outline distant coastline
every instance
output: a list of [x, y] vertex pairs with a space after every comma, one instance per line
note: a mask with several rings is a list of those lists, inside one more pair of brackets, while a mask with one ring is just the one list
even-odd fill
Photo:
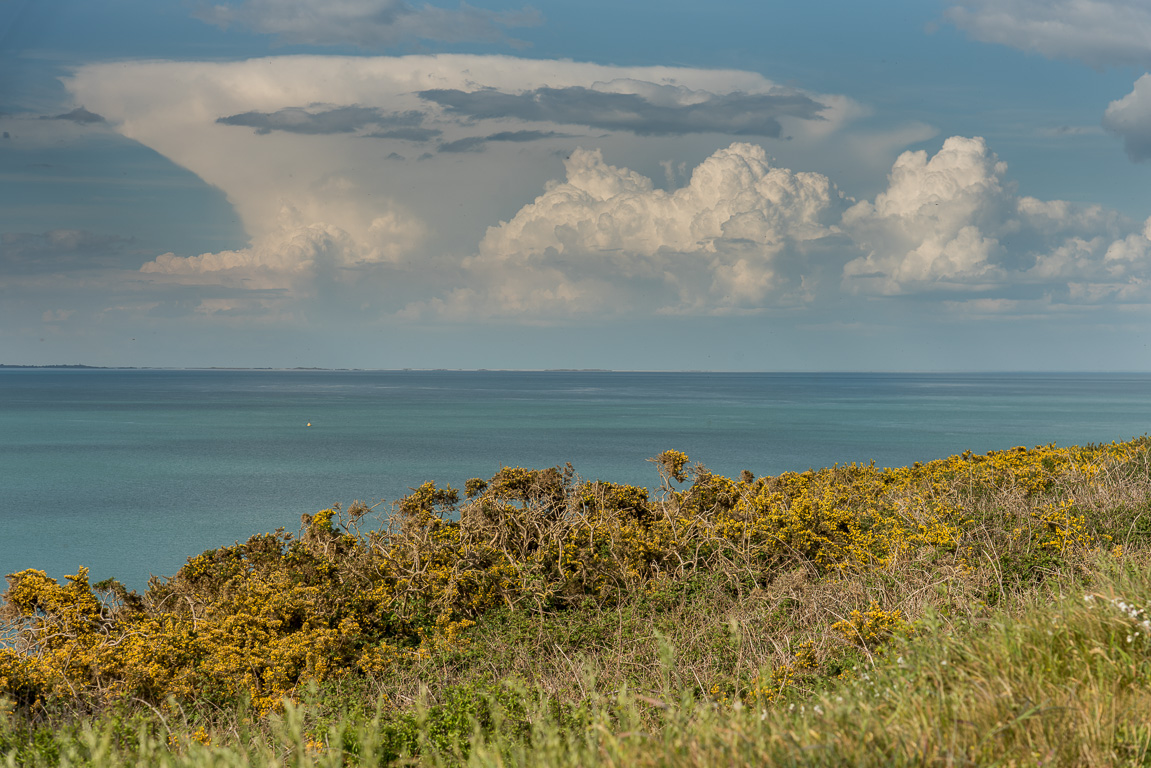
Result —
[[79, 364], [64, 364], [40, 365], [0, 364], [0, 369], [108, 369], [104, 366], [95, 366]]
[[[439, 371], [474, 372], [524, 372], [603, 373], [618, 372], [613, 369], [599, 368], [560, 368], [538, 369], [490, 369], [408, 368], [384, 369], [358, 368], [328, 368], [313, 366], [301, 366], [281, 368], [277, 367], [205, 366], [174, 368], [159, 366], [100, 366], [81, 364], [53, 364], [37, 365], [15, 364], [0, 364], [0, 369], [74, 369], [97, 370], [171, 370], [246, 371], [353, 371], [380, 372], [413, 371], [426, 372]], [[697, 373], [705, 371], [695, 370], [691, 371], [677, 371]]]

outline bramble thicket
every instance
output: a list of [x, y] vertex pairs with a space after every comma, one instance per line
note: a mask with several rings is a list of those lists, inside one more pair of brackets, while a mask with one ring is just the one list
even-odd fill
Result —
[[[1130, 442], [1067, 448], [1044, 446], [965, 455], [894, 469], [858, 464], [758, 478], [745, 471], [737, 481], [714, 474], [675, 450], [653, 459], [662, 482], [655, 490], [581, 478], [569, 466], [541, 470], [506, 467], [488, 481], [468, 480], [465, 495], [427, 482], [394, 504], [383, 529], [361, 531], [372, 511], [361, 505], [304, 516], [299, 535], [277, 531], [191, 557], [174, 577], [153, 580], [141, 596], [110, 580], [91, 586], [85, 568], [59, 583], [34, 569], [8, 575], [0, 665], [0, 695], [28, 717], [63, 706], [89, 712], [121, 702], [140, 702], [159, 711], [190, 701], [223, 706], [249, 700], [256, 712], [276, 712], [314, 685], [359, 680], [384, 697], [394, 694], [391, 678], [429, 659], [461, 661], [486, 620], [560, 621], [570, 611], [610, 611], [694, 589], [721, 589], [732, 606], [788, 591], [770, 607], [778, 628], [771, 648], [758, 647], [755, 625], [733, 628], [746, 642], [731, 663], [749, 668], [726, 676], [705, 664], [686, 679], [699, 694], [721, 701], [768, 705], [808, 679], [843, 677], [851, 660], [867, 658], [893, 635], [915, 633], [912, 623], [926, 610], [988, 611], [1030, 585], [1148, 543], [1149, 445], [1144, 437]], [[839, 596], [826, 607], [800, 604], [797, 584]]]

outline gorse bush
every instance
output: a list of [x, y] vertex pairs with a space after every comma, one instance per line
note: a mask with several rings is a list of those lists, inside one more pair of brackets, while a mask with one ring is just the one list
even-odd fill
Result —
[[610, 766], [977, 766], [1052, 767], [1151, 765], [1151, 619], [1151, 580], [1146, 561], [1121, 563], [1109, 557], [1096, 563], [1096, 588], [1029, 604], [1017, 615], [994, 613], [972, 625], [943, 627], [939, 615], [927, 614], [914, 636], [892, 636], [885, 652], [859, 672], [799, 701], [781, 702], [768, 696], [749, 705], [701, 695], [690, 687], [669, 688], [656, 695], [625, 688], [564, 708], [514, 685], [453, 688], [438, 705], [420, 704], [404, 713], [324, 718], [308, 693], [302, 703], [287, 702], [282, 713], [268, 715], [264, 729], [248, 732], [241, 723], [209, 729], [189, 724], [174, 729], [164, 720], [104, 718], [18, 734], [7, 717], [0, 717], [0, 753], [9, 765], [247, 767], [376, 765], [579, 767]]
[[[768, 645], [745, 620], [728, 635], [698, 642], [700, 665], [676, 674], [700, 695], [752, 704], [786, 700], [788, 690], [807, 678], [832, 678], [908, 628], [927, 608], [975, 614], [1049, 580], [1074, 578], [1102, 556], [1117, 558], [1148, 545], [1149, 441], [1143, 439], [1101, 446], [1020, 448], [889, 469], [857, 464], [756, 479], [749, 471], [736, 480], [713, 474], [674, 450], [653, 459], [662, 481], [656, 490], [579, 478], [570, 466], [541, 470], [505, 467], [488, 480], [468, 480], [464, 500], [456, 490], [426, 483], [394, 504], [383, 530], [360, 531], [371, 510], [359, 505], [305, 516], [299, 535], [278, 531], [192, 557], [171, 579], [153, 580], [141, 596], [112, 581], [90, 585], [84, 568], [61, 584], [34, 569], [9, 575], [0, 663], [0, 693], [29, 717], [63, 706], [84, 712], [133, 701], [163, 713], [185, 701], [224, 707], [248, 700], [257, 712], [274, 712], [309, 686], [370, 679], [380, 695], [398, 697], [406, 671], [435, 658], [444, 670], [468, 665], [469, 646], [501, 622], [527, 622], [540, 637], [546, 622], [616, 610], [622, 650], [624, 615], [663, 617], [689, 604], [691, 590], [719, 590], [731, 606], [757, 606], [754, 620], [775, 639]], [[707, 656], [725, 657], [748, 673], [724, 676]], [[807, 599], [818, 590], [833, 597], [816, 605]]]

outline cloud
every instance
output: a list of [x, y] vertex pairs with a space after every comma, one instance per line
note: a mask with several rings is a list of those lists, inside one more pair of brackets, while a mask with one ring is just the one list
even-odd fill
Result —
[[1104, 267], [1112, 277], [1121, 278], [1131, 276], [1146, 277], [1151, 269], [1151, 218], [1149, 218], [1140, 231], [1131, 234], [1121, 240], [1116, 240], [1109, 245], [1104, 255]]
[[[403, 57], [287, 56], [232, 62], [121, 62], [84, 65], [64, 80], [74, 99], [107, 117], [109, 128], [154, 150], [224, 192], [250, 238], [245, 246], [211, 254], [153, 253], [143, 259], [147, 280], [275, 289], [312, 296], [309, 281], [357, 268], [359, 284], [410, 301], [450, 290], [490, 224], [514, 213], [557, 168], [557, 151], [570, 152], [579, 138], [649, 169], [663, 159], [697, 153], [697, 141], [681, 131], [638, 139], [634, 130], [748, 130], [737, 111], [746, 106], [760, 126], [769, 117], [810, 148], [829, 140], [859, 111], [851, 100], [784, 89], [755, 72], [667, 67], [618, 67], [567, 61], [447, 54]], [[524, 94], [544, 93], [549, 88], [556, 96], [547, 103], [573, 120], [571, 96], [581, 92], [598, 109], [592, 122], [609, 124], [603, 99], [621, 98], [643, 110], [647, 128], [622, 117], [620, 131], [597, 127], [594, 140], [587, 131], [495, 111], [490, 119], [458, 111], [419, 95], [421, 91], [463, 94], [476, 90], [508, 95], [522, 107]], [[435, 142], [424, 152], [412, 152], [412, 142]], [[405, 284], [382, 282], [398, 280], [391, 268], [402, 270]], [[496, 147], [516, 147], [516, 152], [494, 153]]]
[[1123, 139], [1126, 153], [1131, 160], [1137, 162], [1151, 158], [1151, 74], [1144, 74], [1135, 82], [1132, 92], [1121, 99], [1111, 102], [1104, 115], [1102, 123], [1105, 129]]
[[82, 125], [86, 125], [105, 122], [105, 118], [98, 114], [89, 111], [82, 106], [74, 109], [69, 112], [53, 116], [45, 116], [40, 119], [63, 120], [67, 120]]
[[963, 0], [945, 11], [946, 18], [978, 40], [1005, 45], [1051, 58], [1073, 58], [1096, 68], [1111, 66], [1151, 67], [1151, 7], [1143, 0]]
[[740, 136], [758, 136], [778, 138], [781, 134], [780, 118], [789, 117], [807, 120], [821, 120], [825, 106], [804, 93], [777, 88], [767, 93], [708, 93], [675, 86], [621, 81], [596, 88], [580, 86], [542, 87], [519, 93], [510, 93], [491, 88], [469, 91], [454, 89], [430, 89], [419, 92], [420, 97], [444, 107], [448, 112], [478, 119], [511, 118], [527, 121], [587, 126], [592, 128], [629, 131], [641, 135], [668, 135], [712, 132]]
[[888, 293], [898, 293], [931, 285], [954, 287], [994, 279], [997, 270], [995, 259], [1002, 246], [995, 238], [984, 235], [985, 229], [997, 230], [1009, 195], [1000, 181], [1007, 168], [990, 152], [982, 138], [950, 137], [936, 155], [929, 160], [926, 151], [906, 152], [898, 158], [889, 176], [889, 188], [875, 198], [874, 203], [864, 201], [851, 208], [844, 216], [843, 226], [869, 254], [848, 263], [844, 268], [845, 285]]
[[872, 202], [860, 202], [845, 212], [841, 227], [867, 254], [848, 261], [843, 269], [843, 287], [849, 291], [898, 295], [952, 292], [983, 294], [977, 298], [1006, 302], [1020, 298], [1017, 292], [1040, 290], [1066, 304], [1146, 301], [1151, 283], [1151, 223], [1136, 232], [1121, 215], [1100, 207], [1017, 195], [1006, 177], [1007, 168], [980, 138], [950, 137], [932, 158], [925, 152], [906, 152], [898, 158], [889, 176], [889, 187]]
[[843, 197], [825, 176], [773, 167], [761, 146], [736, 143], [713, 154], [693, 170], [689, 184], [671, 192], [656, 188], [650, 179], [629, 169], [607, 164], [599, 150], [576, 149], [565, 162], [566, 180], [548, 183], [545, 193], [519, 210], [512, 219], [489, 228], [475, 257], [465, 262], [472, 283], [436, 300], [412, 303], [404, 312], [411, 317], [426, 313], [458, 318], [471, 314], [505, 316], [542, 312], [545, 316], [634, 311], [638, 303], [653, 311], [668, 313], [716, 313], [750, 311], [804, 300], [802, 281], [794, 271], [806, 244], [834, 235]]
[[369, 133], [364, 135], [371, 138], [398, 139], [406, 141], [421, 142], [427, 142], [442, 135], [442, 131], [438, 129], [425, 128], [419, 127], [403, 127]]
[[481, 152], [487, 140], [486, 137], [478, 136], [464, 138], [441, 144], [438, 149], [439, 152], [454, 153], [477, 152]]
[[237, 2], [204, 5], [194, 15], [201, 20], [223, 28], [239, 26], [261, 33], [275, 35], [283, 42], [316, 45], [354, 45], [363, 48], [377, 48], [419, 40], [458, 42], [519, 43], [506, 35], [506, 28], [538, 25], [543, 20], [537, 11], [527, 8], [517, 11], [494, 12], [461, 3], [457, 10], [444, 9], [428, 4], [417, 7], [403, 0], [241, 0]]
[[518, 131], [505, 131], [483, 136], [473, 136], [441, 144], [438, 149], [439, 152], [457, 153], [464, 152], [481, 152], [488, 142], [512, 142], [517, 143], [537, 141], [558, 138], [571, 138], [571, 135], [552, 131], [520, 130]]
[[[370, 125], [377, 128], [376, 132], [368, 135], [378, 137], [405, 138], [401, 135], [395, 135], [396, 131], [422, 131], [418, 127], [424, 116], [421, 112], [411, 111], [395, 114], [386, 114], [378, 109], [353, 105], [313, 110], [297, 107], [281, 109], [271, 113], [254, 111], [217, 118], [216, 123], [255, 128], [257, 134], [265, 135], [273, 131], [310, 135], [321, 135], [351, 133]], [[387, 126], [400, 126], [389, 133], [381, 129]]]
[[255, 238], [247, 248], [183, 257], [170, 253], [162, 254], [139, 268], [146, 275], [179, 277], [181, 282], [224, 283], [263, 289], [274, 288], [295, 288], [299, 278], [310, 279], [319, 272], [394, 261], [417, 245], [426, 233], [421, 221], [395, 211], [376, 216], [367, 227], [354, 234], [335, 225], [309, 221], [297, 210], [285, 206], [276, 229]]
[[500, 259], [515, 255], [539, 254], [550, 248], [625, 252], [652, 255], [664, 249], [682, 252], [714, 253], [727, 241], [754, 243], [773, 251], [786, 240], [803, 241], [825, 236], [829, 232], [823, 220], [837, 194], [827, 177], [772, 167], [762, 146], [736, 143], [716, 152], [694, 170], [688, 185], [672, 192], [654, 188], [652, 180], [628, 169], [605, 164], [601, 151], [578, 149], [565, 161], [566, 181], [550, 184], [548, 190], [509, 221], [489, 229], [480, 246], [481, 253]]

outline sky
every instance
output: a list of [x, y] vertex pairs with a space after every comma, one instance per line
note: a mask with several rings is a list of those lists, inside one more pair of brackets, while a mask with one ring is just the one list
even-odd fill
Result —
[[178, 367], [601, 368], [634, 370], [1151, 371], [1151, 5], [1144, 0], [895, 0], [881, 3], [645, 0], [417, 2], [401, 0], [0, 0], [0, 363]]

